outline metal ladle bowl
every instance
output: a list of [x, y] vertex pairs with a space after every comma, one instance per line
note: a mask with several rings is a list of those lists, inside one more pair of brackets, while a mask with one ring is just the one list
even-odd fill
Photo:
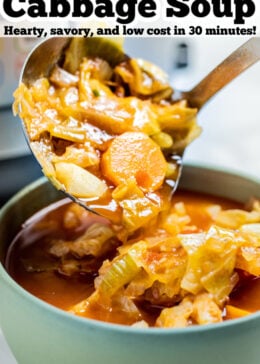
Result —
[[[177, 101], [182, 99], [186, 99], [190, 107], [194, 107], [200, 110], [210, 98], [241, 73], [260, 59], [260, 38], [256, 37], [250, 39], [230, 55], [201, 81], [198, 85], [188, 92], [179, 91], [174, 89], [172, 100]], [[36, 80], [42, 77], [48, 77], [53, 67], [61, 61], [65, 51], [73, 38], [65, 38], [60, 37], [56, 38], [51, 38], [37, 45], [28, 56], [21, 73], [20, 81], [28, 86], [32, 85]], [[99, 56], [107, 61], [114, 66], [125, 59], [130, 58], [117, 46], [107, 39], [95, 38], [82, 38], [81, 45], [78, 49], [74, 50], [74, 54], [76, 54], [79, 60], [87, 54], [93, 56]], [[183, 150], [174, 156], [176, 162], [178, 166], [178, 171], [176, 180], [172, 187], [173, 194], [178, 185], [182, 170], [182, 164]], [[86, 208], [90, 210], [88, 206], [79, 199], [69, 195], [73, 200]], [[30, 146], [30, 141], [25, 126], [23, 125], [26, 138]]]

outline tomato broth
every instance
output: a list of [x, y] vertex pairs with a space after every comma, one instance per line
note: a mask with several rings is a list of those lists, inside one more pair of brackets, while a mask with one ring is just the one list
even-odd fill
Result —
[[[51, 250], [53, 246], [65, 241], [73, 242], [80, 238], [88, 228], [98, 223], [102, 226], [110, 226], [111, 224], [108, 220], [88, 212], [68, 199], [64, 199], [44, 209], [25, 222], [21, 230], [12, 243], [8, 251], [5, 264], [8, 271], [15, 281], [25, 289], [37, 297], [63, 310], [70, 311], [72, 307], [85, 300], [95, 292], [96, 286], [95, 281], [104, 262], [111, 261], [118, 255], [118, 247], [126, 244], [117, 236], [112, 237], [111, 247], [96, 257], [91, 254], [82, 255], [71, 251], [66, 254], [52, 254]], [[139, 322], [145, 322], [150, 326], [154, 326], [158, 317], [164, 308], [176, 307], [182, 299], [179, 292], [173, 300], [171, 296], [157, 301], [155, 295], [150, 299], [151, 293], [148, 289], [138, 297], [134, 297], [133, 301], [138, 311], [138, 318], [134, 315], [130, 315], [115, 305], [109, 310], [101, 304], [93, 304], [84, 312], [72, 312], [80, 315], [105, 321], [129, 325]], [[214, 222], [213, 216], [220, 207], [224, 210], [241, 209], [240, 205], [231, 201], [196, 193], [178, 191], [172, 202], [173, 206], [185, 207], [185, 213], [182, 217], [189, 216], [189, 222], [181, 227], [177, 233], [188, 236], [194, 233], [198, 234], [209, 229]], [[235, 269], [239, 278], [230, 294], [221, 305], [222, 319], [233, 318], [256, 311], [260, 309], [260, 279], [251, 274]], [[128, 239], [134, 243], [139, 240], [143, 240], [152, 236], [154, 240], [156, 235], [161, 233], [160, 221], [158, 220], [153, 224], [141, 229]], [[154, 252], [148, 256], [156, 265], [158, 252]], [[194, 324], [193, 319], [189, 318], [189, 324]], [[175, 247], [171, 253], [176, 255]], [[228, 306], [236, 309], [229, 311]]]

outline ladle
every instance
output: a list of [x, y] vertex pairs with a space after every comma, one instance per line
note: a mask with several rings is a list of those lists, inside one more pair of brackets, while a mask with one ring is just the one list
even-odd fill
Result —
[[[218, 65], [203, 79], [195, 87], [189, 91], [182, 91], [174, 89], [173, 101], [177, 101], [182, 99], [186, 99], [190, 107], [198, 108], [198, 111], [219, 91], [248, 68], [260, 60], [260, 37], [256, 37], [250, 39], [239, 47]], [[174, 187], [174, 192], [178, 186], [181, 175], [183, 165], [182, 161], [183, 159], [184, 149], [175, 156], [176, 160], [178, 160], [178, 173]]]
[[[195, 87], [191, 91], [183, 92], [174, 90], [172, 98], [174, 102], [183, 99], [187, 100], [189, 106], [194, 107], [200, 110], [210, 98], [241, 73], [260, 59], [260, 37], [254, 37], [247, 41], [230, 55], [211, 72]], [[20, 82], [30, 85], [40, 77], [48, 77], [54, 65], [58, 63], [62, 57], [72, 38], [60, 38], [51, 38], [41, 43], [32, 51], [24, 65], [21, 75]], [[110, 45], [104, 42], [100, 49], [95, 49], [92, 43], [92, 56], [96, 52], [103, 53], [105, 60], [109, 56], [111, 61], [112, 56], [114, 65], [129, 57], [116, 49], [109, 49]], [[172, 187], [174, 193], [178, 185], [182, 170], [182, 162], [184, 150], [174, 155], [178, 167], [178, 171], [176, 180]], [[70, 196], [73, 200], [82, 205], [83, 202], [73, 196]], [[90, 44], [94, 38], [86, 38], [86, 44]], [[28, 141], [30, 140], [24, 126], [24, 130]], [[90, 208], [84, 203], [83, 206], [88, 209]]]

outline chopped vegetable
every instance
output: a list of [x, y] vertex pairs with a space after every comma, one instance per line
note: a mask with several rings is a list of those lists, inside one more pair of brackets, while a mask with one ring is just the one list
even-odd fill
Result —
[[99, 223], [93, 223], [85, 232], [85, 233], [75, 240], [71, 241], [57, 240], [53, 241], [52, 246], [50, 249], [50, 253], [55, 256], [60, 258], [65, 256], [71, 254], [79, 258], [86, 256], [93, 256], [98, 257], [105, 254], [110, 251], [114, 244], [110, 241], [115, 235], [114, 231], [109, 226]]
[[238, 308], [234, 306], [230, 305], [226, 305], [226, 318], [229, 319], [233, 319], [242, 317], [246, 316], [251, 313], [247, 311], [240, 308]]
[[203, 293], [201, 294], [196, 296], [193, 303], [193, 311], [192, 316], [196, 323], [200, 324], [201, 325], [214, 323], [221, 322], [222, 320], [222, 310], [216, 303], [211, 295], [207, 293]]
[[104, 154], [102, 160], [102, 168], [103, 174], [117, 186], [127, 180], [132, 176], [136, 178], [137, 185], [141, 187], [144, 191], [155, 191], [161, 186], [164, 180], [167, 166], [165, 159], [158, 145], [154, 142], [145, 134], [138, 132], [127, 132], [115, 138], [112, 142], [108, 149]]
[[91, 197], [99, 197], [104, 195], [107, 189], [107, 187], [105, 183], [94, 175], [89, 172], [85, 169], [76, 165], [77, 164], [71, 163], [60, 162], [55, 164], [56, 176], [59, 181], [64, 185], [67, 192], [77, 197], [79, 196], [88, 198]]
[[193, 305], [191, 300], [187, 298], [185, 298], [179, 305], [169, 308], [167, 308], [163, 309], [160, 315], [157, 319], [156, 324], [156, 326], [161, 327], [170, 328], [174, 328], [172, 327], [178, 328], [185, 327], [189, 325], [189, 319], [192, 313], [193, 309]]
[[[122, 221], [126, 232], [131, 233], [150, 222], [168, 208], [171, 195], [170, 183], [174, 183], [177, 177], [178, 162], [170, 156], [183, 149], [199, 135], [201, 130], [196, 121], [197, 110], [189, 107], [186, 101], [173, 103], [170, 98], [174, 91], [170, 85], [164, 72], [156, 66], [144, 60], [126, 58], [121, 45], [117, 39], [93, 38], [86, 39], [72, 38], [59, 62], [51, 68], [49, 74], [37, 80], [31, 85], [21, 83], [15, 94], [14, 111], [18, 113], [24, 122], [31, 146], [47, 177], [59, 188], [70, 194], [92, 209], [100, 213], [108, 203], [113, 209], [113, 221]], [[143, 193], [142, 198], [128, 195], [127, 201], [113, 198], [114, 191], [124, 185], [133, 177]]]
[[182, 288], [194, 294], [198, 294], [204, 289], [213, 294], [216, 300], [221, 303], [225, 300], [232, 290], [237, 282], [236, 275], [234, 271], [238, 244], [236, 244], [236, 238], [235, 234], [229, 231], [213, 226], [209, 230], [206, 234], [204, 233], [200, 234], [184, 235], [181, 238], [182, 243], [188, 255], [188, 261], [187, 270], [184, 276], [181, 284]]
[[[240, 208], [230, 208], [230, 202], [224, 204], [216, 198], [212, 201], [205, 196], [177, 192], [168, 210], [157, 218], [156, 211], [151, 219], [137, 221], [136, 214], [131, 215], [130, 207], [124, 225], [114, 224], [104, 218], [90, 213], [77, 204], [67, 203], [53, 210], [48, 207], [48, 213], [33, 226], [25, 225], [25, 234], [19, 235], [17, 242], [18, 251], [14, 251], [15, 257], [21, 256], [21, 262], [12, 267], [20, 281], [25, 279], [25, 288], [29, 286], [42, 297], [48, 297], [48, 301], [74, 314], [101, 320], [136, 326], [174, 328], [219, 323], [227, 319], [244, 316], [260, 308], [259, 300], [260, 292], [260, 246], [259, 221], [242, 225], [237, 229], [224, 228], [215, 222], [220, 211], [230, 216], [229, 211], [245, 211]], [[129, 179], [126, 186], [122, 184], [113, 191], [113, 198], [126, 210], [124, 203], [133, 206], [138, 200], [145, 218], [145, 213], [149, 214], [148, 206], [141, 206], [147, 197], [134, 180]], [[27, 244], [29, 234], [27, 228], [37, 240], [32, 244]], [[258, 205], [254, 204], [248, 214], [256, 210]], [[61, 294], [65, 287], [66, 291], [63, 298]], [[126, 235], [124, 230], [125, 226], [129, 227]], [[38, 275], [33, 279], [29, 275]], [[21, 275], [21, 264], [24, 270]], [[133, 229], [139, 225], [138, 231]], [[155, 193], [149, 193], [149, 198]]]

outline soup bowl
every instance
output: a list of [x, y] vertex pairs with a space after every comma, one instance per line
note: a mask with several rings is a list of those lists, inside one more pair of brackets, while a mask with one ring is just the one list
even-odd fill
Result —
[[[2, 209], [0, 213], [0, 257], [2, 263], [0, 267], [0, 324], [6, 339], [16, 359], [19, 364], [79, 364], [84, 363], [107, 364], [142, 364], [146, 363], [153, 364], [203, 364], [259, 364], [260, 352], [259, 340], [260, 336], [260, 312], [249, 315], [245, 317], [216, 324], [177, 329], [145, 328], [131, 327], [107, 323], [75, 316], [54, 307], [37, 298], [26, 291], [15, 282], [4, 268], [4, 261], [7, 249], [23, 223], [36, 212], [48, 205], [64, 197], [62, 193], [58, 192], [44, 177], [28, 186], [13, 197]], [[180, 188], [197, 192], [202, 192], [231, 199], [235, 201], [244, 202], [248, 201], [252, 196], [260, 198], [260, 182], [250, 178], [204, 167], [185, 165]]]

